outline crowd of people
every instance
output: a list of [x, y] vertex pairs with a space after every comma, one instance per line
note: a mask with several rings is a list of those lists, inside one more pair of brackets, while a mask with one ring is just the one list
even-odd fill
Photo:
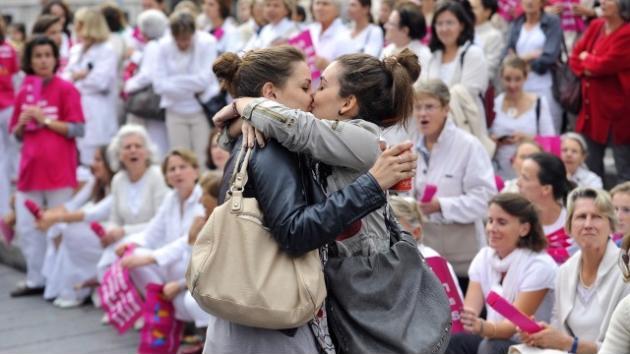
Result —
[[[14, 238], [26, 260], [26, 279], [10, 292], [12, 297], [39, 295], [61, 309], [100, 303], [95, 289], [118, 258], [143, 298], [147, 283], [164, 284], [163, 295], [174, 304], [176, 319], [189, 323], [186, 352], [229, 353], [335, 353], [335, 339], [329, 332], [325, 307], [308, 323], [290, 332], [249, 327], [206, 313], [194, 300], [184, 278], [192, 247], [215, 207], [223, 203], [241, 149], [253, 149], [244, 196], [257, 199], [267, 227], [282, 250], [296, 257], [335, 242], [346, 256], [368, 256], [390, 248], [386, 216], [391, 207], [401, 226], [415, 238], [422, 256], [447, 261], [449, 274], [436, 274], [443, 283], [453, 284], [451, 307], [454, 326], [446, 353], [534, 353], [537, 347], [571, 353], [630, 353], [630, 118], [630, 21], [630, 0], [439, 0], [311, 0], [307, 9], [291, 0], [183, 0], [171, 7], [162, 0], [142, 0], [143, 11], [130, 22], [116, 2], [73, 10], [62, 0], [47, 0], [30, 31], [0, 19], [0, 232], [8, 243]], [[526, 332], [487, 304], [489, 293], [496, 292], [542, 327], [537, 333]], [[290, 46], [298, 36], [311, 39], [313, 52]], [[613, 150], [614, 171], [604, 170], [606, 149]], [[105, 226], [102, 237], [90, 236], [94, 221]], [[412, 177], [410, 190], [398, 190], [393, 185]]]

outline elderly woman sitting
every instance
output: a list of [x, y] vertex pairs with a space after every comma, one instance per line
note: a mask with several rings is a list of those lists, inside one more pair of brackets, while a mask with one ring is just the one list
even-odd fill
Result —
[[602, 179], [596, 174], [589, 170], [585, 163], [588, 153], [587, 143], [581, 135], [573, 132], [569, 132], [562, 135], [561, 140], [561, 158], [567, 171], [567, 178], [575, 183], [579, 187], [603, 188], [603, 184]]
[[[618, 266], [619, 250], [609, 237], [616, 223], [614, 209], [607, 192], [583, 187], [575, 190], [569, 195], [568, 214], [565, 227], [581, 250], [560, 267], [556, 284], [555, 302], [551, 324], [540, 323], [545, 329], [534, 334], [521, 333], [524, 343], [544, 349], [553, 349], [575, 353], [597, 353], [607, 331], [613, 311], [622, 299], [630, 293], [630, 285], [620, 281], [621, 272]], [[519, 347], [522, 353], [529, 353], [528, 348]]]

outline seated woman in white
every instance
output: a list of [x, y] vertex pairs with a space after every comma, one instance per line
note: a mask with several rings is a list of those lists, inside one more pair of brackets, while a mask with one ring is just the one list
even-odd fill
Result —
[[548, 320], [553, 303], [554, 284], [557, 268], [552, 258], [544, 252], [546, 242], [535, 206], [519, 194], [503, 193], [495, 197], [490, 201], [486, 226], [489, 246], [482, 249], [473, 260], [469, 270], [470, 282], [464, 302], [464, 309], [461, 316], [465, 331], [453, 335], [446, 352], [451, 353], [507, 353], [508, 347], [516, 342], [517, 326], [486, 305], [488, 311], [486, 320], [479, 317], [490, 291], [496, 292], [528, 316], [534, 316], [539, 320]]
[[511, 179], [505, 181], [505, 187], [499, 192], [506, 193], [508, 192], [513, 193], [519, 193], [519, 189], [517, 183], [519, 175], [520, 177], [521, 166], [524, 160], [528, 157], [536, 153], [542, 152], [541, 148], [535, 141], [531, 140], [525, 140], [517, 145], [515, 154], [510, 158], [512, 168], [516, 173], [516, 178]]
[[603, 188], [603, 183], [601, 178], [596, 174], [589, 170], [585, 163], [586, 158], [588, 154], [588, 150], [586, 142], [582, 136], [573, 132], [569, 132], [562, 135], [561, 140], [561, 158], [567, 171], [567, 177], [579, 187]]
[[111, 187], [112, 203], [106, 235], [101, 240], [101, 244], [104, 249], [101, 258], [98, 263], [98, 279], [102, 279], [105, 271], [116, 259], [115, 249], [121, 243], [125, 243], [127, 238], [132, 234], [143, 231], [156, 213], [168, 190], [159, 167], [153, 165], [156, 149], [143, 126], [129, 124], [122, 127], [114, 138], [108, 148], [108, 156], [113, 170], [119, 170], [113, 178]]
[[539, 323], [545, 329], [532, 335], [521, 333], [523, 342], [530, 346], [546, 349], [553, 349], [573, 353], [593, 354], [597, 353], [607, 333], [612, 313], [623, 298], [630, 294], [630, 284], [622, 282], [621, 269], [617, 266], [619, 259], [619, 250], [609, 237], [616, 221], [613, 204], [605, 191], [582, 187], [572, 192], [569, 198], [566, 228], [581, 250], [575, 254], [564, 264], [559, 269], [556, 285], [555, 301], [551, 323]]
[[[158, 211], [152, 219], [144, 232], [133, 235], [124, 243], [117, 247], [116, 253], [122, 257], [121, 265], [129, 269], [132, 281], [143, 295], [145, 293], [146, 285], [150, 283], [162, 284], [183, 279], [188, 265], [188, 234], [192, 224], [198, 219], [204, 219], [204, 210], [199, 201], [202, 195], [201, 187], [195, 184], [199, 174], [199, 167], [196, 157], [191, 151], [183, 149], [174, 149], [165, 157], [162, 167], [167, 183], [174, 189], [167, 194]], [[173, 300], [176, 318], [188, 321], [191, 317], [187, 312], [184, 305], [184, 293], [179, 293]], [[127, 249], [134, 244], [138, 247], [133, 250], [133, 254], [123, 256]]]
[[57, 246], [55, 254], [50, 258], [47, 249], [47, 258], [44, 264], [44, 274], [47, 280], [44, 295], [45, 299], [54, 300], [53, 304], [63, 308], [80, 306], [90, 294], [90, 289], [80, 285], [95, 280], [97, 271], [97, 265], [103, 250], [98, 237], [90, 228], [90, 222], [106, 222], [109, 216], [112, 200], [110, 192], [110, 185], [113, 175], [107, 159], [106, 146], [101, 146], [96, 151], [91, 168], [94, 177], [76, 194], [71, 201], [59, 207], [47, 210], [38, 221], [37, 225], [40, 230], [48, 230], [49, 236], [53, 236], [53, 243]]
[[293, 5], [291, 0], [264, 0], [263, 16], [268, 23], [261, 29], [260, 33], [254, 36], [246, 45], [244, 49], [246, 51], [256, 49], [266, 48], [270, 46], [285, 43], [287, 39], [298, 33], [299, 29], [296, 23], [291, 20]]
[[384, 45], [383, 30], [377, 25], [373, 23], [371, 12], [371, 0], [350, 0], [348, 3], [347, 15], [353, 23], [350, 35], [352, 44], [354, 48], [352, 52], [357, 53], [365, 53], [376, 57], [380, 57]]

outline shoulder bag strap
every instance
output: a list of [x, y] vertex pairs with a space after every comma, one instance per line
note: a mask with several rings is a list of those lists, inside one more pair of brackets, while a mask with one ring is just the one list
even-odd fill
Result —
[[536, 126], [537, 134], [540, 134], [540, 117], [541, 103], [541, 99], [539, 95], [536, 100], [536, 105], [535, 109], [536, 117]]
[[231, 197], [230, 200], [232, 211], [240, 211], [242, 207], [243, 191], [248, 179], [247, 169], [251, 153], [253, 149], [244, 147], [240, 150], [230, 181], [230, 188], [228, 193]]

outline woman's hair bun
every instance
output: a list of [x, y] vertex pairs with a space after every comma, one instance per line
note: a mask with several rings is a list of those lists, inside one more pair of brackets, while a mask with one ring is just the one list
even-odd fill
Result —
[[236, 97], [236, 87], [238, 86], [237, 79], [238, 70], [241, 66], [242, 60], [237, 54], [231, 52], [227, 52], [220, 55], [213, 64], [213, 70], [223, 89], [227, 91], [234, 97]]
[[418, 56], [406, 47], [400, 53], [395, 56], [396, 62], [402, 66], [407, 72], [412, 82], [416, 82], [420, 75], [421, 69]]

